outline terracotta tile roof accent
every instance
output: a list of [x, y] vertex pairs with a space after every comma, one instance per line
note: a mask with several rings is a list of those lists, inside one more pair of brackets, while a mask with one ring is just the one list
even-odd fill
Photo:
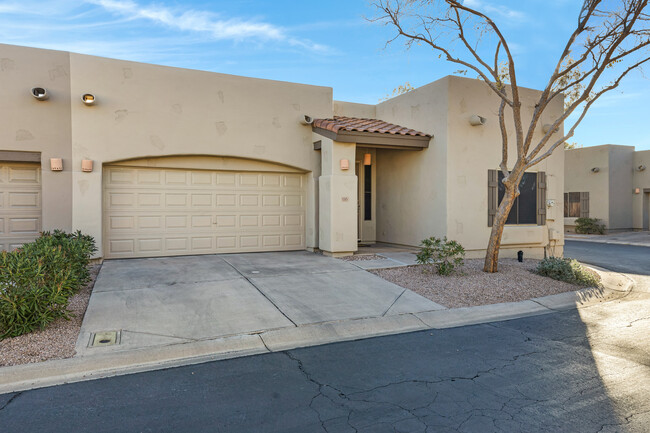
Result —
[[334, 116], [333, 119], [315, 119], [313, 123], [313, 127], [324, 129], [336, 133], [343, 131], [352, 131], [398, 135], [407, 136], [412, 136], [431, 137], [431, 135], [418, 131], [393, 124], [377, 119], [372, 119], [338, 116]]

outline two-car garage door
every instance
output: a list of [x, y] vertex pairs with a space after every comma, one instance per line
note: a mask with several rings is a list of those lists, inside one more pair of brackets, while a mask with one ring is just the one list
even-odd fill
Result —
[[303, 174], [297, 173], [234, 171], [221, 171], [107, 166], [104, 170], [104, 224], [105, 258], [143, 257], [238, 252], [296, 250], [305, 249], [305, 190]]

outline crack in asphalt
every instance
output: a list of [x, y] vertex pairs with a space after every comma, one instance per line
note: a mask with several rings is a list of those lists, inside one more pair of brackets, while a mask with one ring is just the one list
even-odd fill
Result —
[[[474, 383], [475, 380], [511, 366], [523, 357], [542, 353], [546, 351], [531, 351], [518, 354], [496, 366], [488, 369], [477, 371], [473, 376], [451, 376], [433, 380], [412, 379], [387, 383], [370, 388], [346, 393], [332, 385], [316, 380], [312, 374], [308, 372], [300, 358], [288, 350], [284, 354], [297, 365], [298, 369], [305, 379], [318, 387], [318, 392], [312, 397], [308, 406], [316, 415], [323, 431], [330, 432], [326, 423], [344, 418], [346, 423], [353, 431], [358, 432], [360, 428], [368, 429], [374, 426], [389, 424], [394, 431], [401, 431], [395, 426], [399, 423], [412, 420], [418, 422], [427, 433], [430, 428], [440, 427], [440, 423], [430, 424], [426, 418], [434, 415], [439, 418], [445, 418], [454, 423], [452, 418], [434, 408], [441, 393], [433, 390], [431, 397], [423, 404], [410, 408], [398, 402], [384, 399], [374, 399], [369, 394], [388, 389], [392, 387], [404, 385], [423, 385], [428, 389], [433, 386], [448, 382], [467, 381]], [[524, 408], [548, 401], [543, 399], [533, 399], [518, 391], [520, 396], [512, 397], [502, 404], [499, 410], [484, 408], [472, 408], [463, 412], [463, 419], [454, 427], [445, 424], [445, 428], [460, 432], [465, 424], [475, 416], [482, 416], [491, 419], [498, 432], [504, 430], [495, 424], [504, 420], [493, 413], [501, 413], [510, 421], [520, 424], [512, 413], [507, 412], [508, 405], [514, 400], [519, 400], [523, 399], [532, 403], [513, 408], [518, 415]], [[364, 403], [380, 407], [391, 406], [405, 414], [389, 422], [385, 421], [359, 426], [354, 425], [352, 417], [359, 410], [352, 406], [356, 403]], [[315, 404], [319, 397], [325, 398], [336, 407], [348, 413], [347, 415], [325, 418]], [[332, 397], [326, 390], [333, 390], [337, 398]], [[481, 383], [476, 385], [488, 390]], [[465, 401], [469, 403], [469, 395]]]
[[22, 392], [16, 392], [1, 408], [0, 406], [0, 411], [4, 410], [6, 408], [16, 399], [24, 393]]

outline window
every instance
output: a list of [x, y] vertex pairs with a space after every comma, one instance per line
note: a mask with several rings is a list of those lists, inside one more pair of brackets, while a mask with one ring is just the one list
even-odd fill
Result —
[[[516, 199], [505, 224], [537, 224], [537, 173], [524, 173], [519, 186], [520, 194]], [[498, 203], [500, 204], [505, 194], [505, 187], [502, 182], [503, 178], [503, 173], [499, 171], [498, 176]]]
[[364, 184], [363, 188], [364, 194], [364, 221], [372, 221], [372, 165], [364, 165]]
[[588, 217], [588, 210], [589, 192], [570, 192], [568, 193], [564, 193], [564, 217], [573, 217], [577, 218], [582, 217]]
[[[510, 212], [507, 219], [506, 224], [529, 224], [546, 225], [546, 205], [547, 177], [545, 172], [541, 171], [536, 173], [524, 173], [519, 186], [520, 194], [516, 199]], [[494, 170], [488, 170], [488, 208], [487, 217], [488, 228], [493, 226], [499, 205], [505, 194], [505, 186], [502, 184], [503, 176], [500, 170]]]

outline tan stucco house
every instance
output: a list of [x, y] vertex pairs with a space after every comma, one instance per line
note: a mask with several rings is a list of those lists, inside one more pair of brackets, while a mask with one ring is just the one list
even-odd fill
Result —
[[579, 217], [599, 218], [609, 232], [636, 230], [649, 230], [650, 223], [650, 151], [635, 151], [634, 146], [605, 145], [573, 149], [565, 152], [565, 192], [564, 201], [565, 231], [570, 232], [575, 231], [575, 220]]
[[[332, 88], [250, 78], [131, 62], [56, 51], [0, 45], [0, 229], [0, 247], [9, 250], [35, 237], [42, 230], [80, 230], [95, 237], [101, 258], [120, 258], [284, 250], [319, 249], [334, 256], [355, 252], [359, 243], [382, 242], [414, 246], [427, 236], [444, 236], [461, 242], [472, 257], [484, 253], [499, 195], [500, 135], [497, 120], [498, 100], [481, 81], [450, 76], [373, 106], [332, 100]], [[559, 151], [527, 174], [520, 199], [504, 232], [502, 256], [514, 256], [519, 249], [539, 258], [550, 246], [555, 254], [562, 254], [564, 220], [560, 218], [564, 170], [564, 152]], [[526, 112], [531, 113], [537, 91], [522, 89]], [[562, 103], [558, 100], [542, 123], [551, 123], [562, 113]]]

